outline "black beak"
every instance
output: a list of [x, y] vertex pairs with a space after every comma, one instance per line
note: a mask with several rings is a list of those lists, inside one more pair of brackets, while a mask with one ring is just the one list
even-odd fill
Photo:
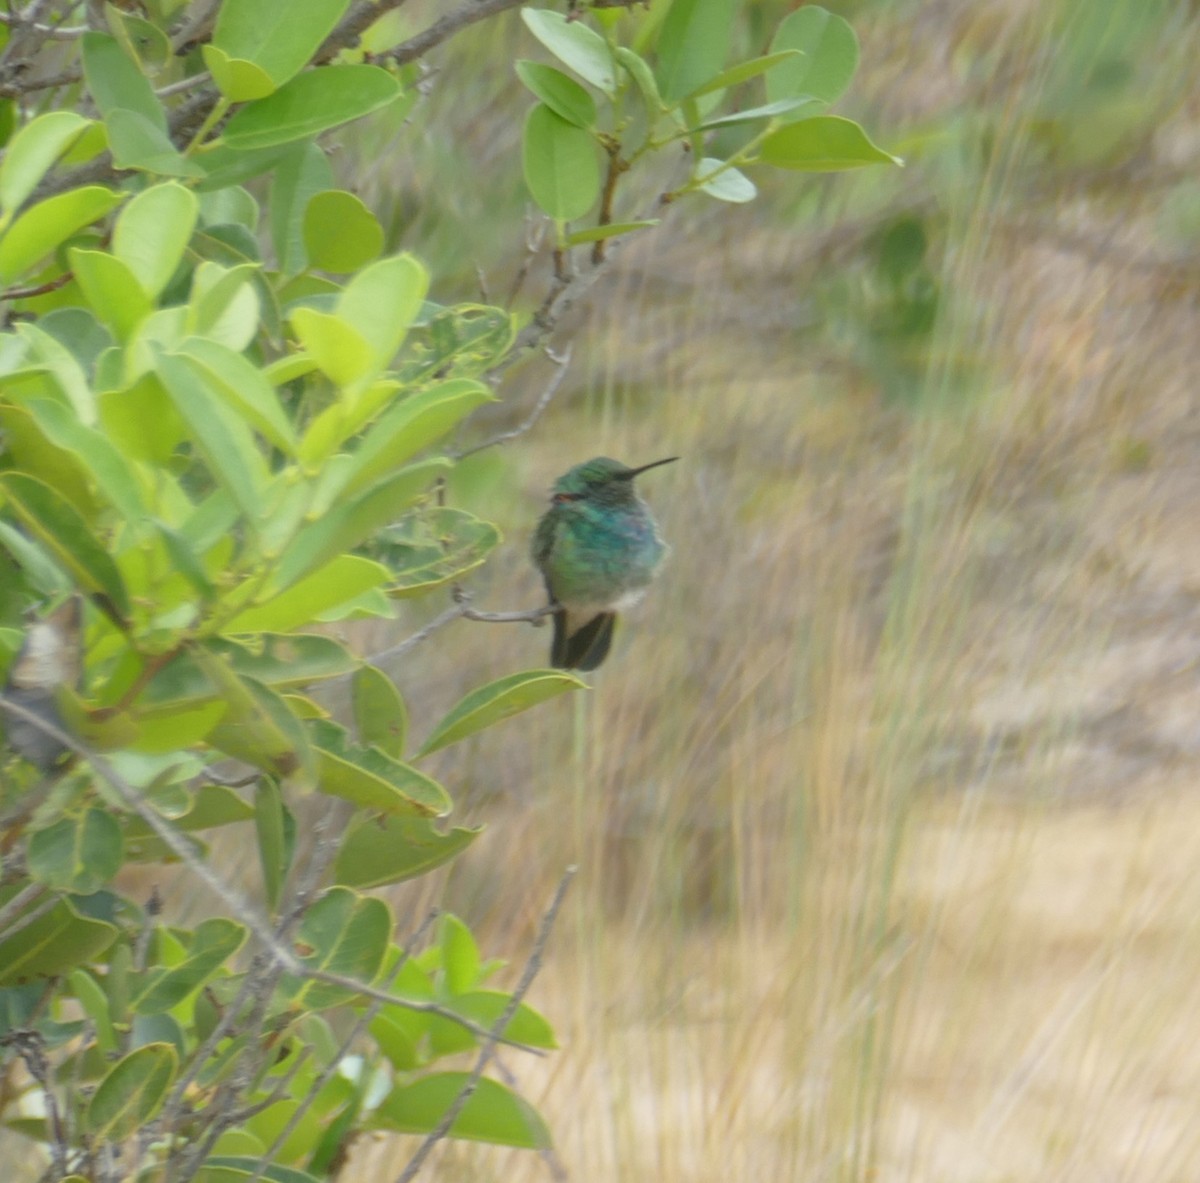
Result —
[[647, 470], [663, 465], [677, 461], [680, 457], [676, 456], [658, 460], [634, 469], [618, 474], [618, 479], [631, 480]]

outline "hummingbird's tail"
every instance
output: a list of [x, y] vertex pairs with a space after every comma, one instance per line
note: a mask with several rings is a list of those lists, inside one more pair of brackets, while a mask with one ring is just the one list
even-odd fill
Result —
[[616, 614], [611, 612], [598, 613], [576, 628], [564, 608], [554, 612], [554, 634], [551, 653], [551, 664], [556, 668], [590, 671], [596, 669], [608, 654], [614, 630]]

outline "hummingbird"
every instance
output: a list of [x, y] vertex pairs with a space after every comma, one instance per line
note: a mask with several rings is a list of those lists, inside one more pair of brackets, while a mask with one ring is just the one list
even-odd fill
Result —
[[542, 574], [552, 606], [554, 631], [550, 660], [553, 667], [591, 671], [602, 663], [610, 648], [617, 612], [634, 606], [644, 594], [669, 548], [659, 536], [649, 508], [632, 486], [634, 478], [650, 469], [679, 459], [671, 456], [633, 469], [608, 457], [596, 457], [570, 469], [554, 483], [550, 506], [538, 523], [531, 549], [533, 562]]

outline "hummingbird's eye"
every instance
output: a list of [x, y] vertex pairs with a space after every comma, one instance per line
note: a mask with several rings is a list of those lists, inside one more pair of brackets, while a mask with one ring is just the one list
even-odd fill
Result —
[[581, 500], [584, 495], [575, 493], [560, 492], [553, 494], [552, 501], [556, 503], [563, 503]]

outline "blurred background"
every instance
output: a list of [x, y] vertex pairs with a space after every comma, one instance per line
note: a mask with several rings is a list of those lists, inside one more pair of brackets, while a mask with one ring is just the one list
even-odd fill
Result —
[[[529, 435], [463, 463], [448, 496], [503, 528], [504, 548], [470, 585], [479, 608], [512, 611], [541, 602], [527, 543], [554, 477], [597, 453], [638, 464], [678, 452], [684, 459], [641, 482], [674, 554], [587, 693], [558, 700], [427, 762], [460, 802], [454, 819], [488, 829], [446, 876], [392, 893], [402, 932], [434, 901], [465, 916], [490, 954], [520, 958], [565, 866], [580, 868], [530, 1000], [554, 1022], [564, 1049], [544, 1062], [500, 1057], [555, 1129], [558, 1160], [459, 1144], [442, 1146], [431, 1178], [695, 1181], [1195, 1181], [1198, 1157], [1200, 914], [1200, 420], [1200, 72], [1200, 11], [1192, 0], [824, 0], [856, 27], [864, 62], [841, 110], [908, 166], [817, 178], [760, 171], [753, 205], [684, 204], [631, 242], [562, 335], [576, 340], [570, 374], [549, 410]], [[337, 148], [342, 176], [436, 275], [433, 299], [504, 298], [527, 255], [517, 118], [529, 101], [508, 69], [512, 56], [543, 57], [514, 12], [469, 31], [438, 52], [408, 117], [353, 127]], [[547, 661], [548, 630], [456, 622], [393, 668], [421, 734], [472, 686]], [[468, 430], [465, 445], [527, 415], [554, 370], [543, 360], [509, 373], [495, 417]], [[791, 2], [741, 3], [737, 51], [759, 53]], [[359, 1146], [350, 1174], [389, 1177], [408, 1156], [396, 1140]], [[411, 633], [445, 605], [434, 602], [358, 640], [368, 651]], [[528, 300], [543, 292], [548, 260], [534, 257]], [[434, 7], [411, 4], [395, 16], [419, 29]]]

